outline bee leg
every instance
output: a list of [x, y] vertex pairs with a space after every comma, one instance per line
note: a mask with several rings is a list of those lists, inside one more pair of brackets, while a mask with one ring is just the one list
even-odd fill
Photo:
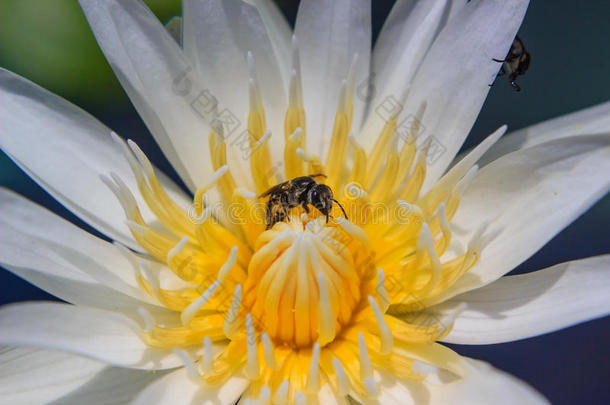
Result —
[[265, 218], [266, 226], [266, 230], [272, 228], [275, 223], [278, 222], [278, 212], [276, 208], [275, 210], [276, 203], [271, 199], [270, 198], [266, 205]]
[[492, 58], [492, 60], [499, 63], [503, 63], [507, 61], [506, 60], [502, 60], [494, 58]]
[[278, 212], [278, 216], [282, 217], [281, 218], [278, 222], [287, 221], [285, 222], [290, 222], [290, 218], [288, 210], [286, 207], [283, 207], [283, 210]]
[[309, 210], [308, 203], [304, 201], [301, 204], [302, 207], [304, 211], [308, 214], [310, 213], [310, 208]]
[[521, 90], [520, 86], [516, 83], [516, 78], [517, 80], [518, 74], [516, 73], [512, 73], [509, 77], [509, 78], [511, 85], [515, 91], [520, 92]]
[[266, 227], [265, 229], [267, 230], [271, 228], [274, 225], [272, 209], [268, 205], [266, 209], [265, 217]]
[[495, 78], [494, 76], [494, 79], [492, 83], [487, 85], [490, 87], [493, 87], [498, 76], [499, 76], [498, 74]]

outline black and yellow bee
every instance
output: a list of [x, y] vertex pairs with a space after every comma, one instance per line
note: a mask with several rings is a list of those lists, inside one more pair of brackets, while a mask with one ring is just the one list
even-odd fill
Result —
[[518, 92], [522, 90], [516, 82], [518, 76], [525, 74], [529, 67], [531, 59], [531, 55], [526, 49], [521, 39], [517, 36], [514, 40], [507, 56], [502, 60], [493, 58], [493, 60], [503, 64], [498, 76], [504, 76], [508, 71], [508, 79], [514, 90]]
[[260, 195], [259, 198], [263, 198], [269, 196], [266, 206], [266, 229], [270, 229], [275, 223], [285, 221], [289, 214], [289, 210], [298, 206], [302, 207], [306, 213], [309, 213], [309, 203], [326, 216], [327, 223], [334, 200], [339, 206], [347, 220], [347, 216], [345, 211], [339, 202], [334, 199], [331, 188], [327, 185], [316, 182], [315, 177], [327, 177], [322, 174], [313, 174], [313, 175], [297, 177], [274, 186]]

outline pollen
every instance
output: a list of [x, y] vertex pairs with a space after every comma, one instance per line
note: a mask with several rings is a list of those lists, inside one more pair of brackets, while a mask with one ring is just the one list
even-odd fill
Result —
[[[437, 342], [449, 332], [455, 316], [443, 320], [427, 314], [426, 309], [477, 262], [482, 246], [480, 231], [466, 250], [443, 260], [452, 238], [451, 221], [459, 207], [460, 198], [478, 167], [456, 166], [426, 193], [421, 193], [427, 166], [426, 150], [415, 143], [417, 126], [405, 139], [397, 134], [397, 116], [389, 117], [370, 152], [365, 150], [351, 134], [354, 86], [351, 68], [342, 82], [326, 161], [305, 148], [307, 133], [298, 57], [298, 46], [295, 38], [289, 101], [285, 112], [284, 134], [272, 134], [267, 128], [264, 105], [251, 54], [247, 55], [250, 69], [248, 118], [250, 182], [241, 181], [229, 163], [222, 125], [215, 119], [209, 135], [210, 155], [214, 173], [195, 193], [189, 210], [173, 201], [161, 184], [150, 161], [137, 145], [112, 134], [134, 173], [140, 194], [162, 227], [145, 222], [132, 192], [116, 174], [101, 177], [122, 205], [131, 234], [150, 258], [143, 258], [117, 244], [117, 248], [131, 259], [140, 288], [159, 304], [180, 314], [178, 324], [163, 324], [142, 308], [142, 339], [151, 347], [172, 350], [182, 359], [192, 382], [219, 385], [234, 376], [245, 376], [252, 382], [243, 399], [258, 403], [316, 403], [319, 390], [327, 384], [337, 395], [365, 399], [378, 397], [383, 371], [417, 382], [445, 370], [458, 376], [466, 371], [455, 368], [457, 355]], [[314, 174], [324, 174], [320, 181], [328, 185], [347, 214], [348, 221], [334, 205], [328, 218], [314, 208], [294, 207], [286, 218], [266, 230], [263, 203], [256, 197], [281, 181]], [[284, 173], [273, 173], [269, 143], [283, 135]], [[220, 208], [207, 202], [213, 197], [222, 203]], [[416, 114], [420, 120], [425, 112], [423, 104]]]

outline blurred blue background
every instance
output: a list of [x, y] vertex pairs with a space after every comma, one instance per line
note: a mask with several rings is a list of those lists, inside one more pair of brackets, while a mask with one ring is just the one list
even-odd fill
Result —
[[[523, 92], [515, 93], [503, 77], [493, 87], [465, 147], [474, 145], [500, 125], [506, 123], [513, 130], [606, 101], [610, 99], [610, 23], [610, 2], [603, 0], [576, 1], [572, 0], [533, 1], [519, 33], [532, 55], [532, 63], [527, 74], [519, 80]], [[30, 79], [86, 109], [120, 134], [134, 139], [157, 165], [175, 178], [175, 174], [146, 130], [102, 55], [75, 0], [0, 0], [0, 65]], [[534, 386], [555, 404], [610, 404], [610, 317], [543, 336], [505, 344], [481, 346], [451, 346], [460, 353], [491, 362], [494, 366], [520, 377]], [[606, 197], [512, 273], [529, 272], [561, 262], [610, 252], [610, 197]], [[15, 166], [5, 155], [0, 154], [0, 185], [13, 189], [89, 230], [94, 232], [52, 199]], [[0, 274], [0, 303], [54, 298], [3, 270]], [[180, 0], [147, 0], [149, 4], [162, 22], [180, 13]], [[373, 1], [374, 34], [378, 33], [394, 1]], [[290, 21], [294, 23], [298, 2], [277, 1]]]

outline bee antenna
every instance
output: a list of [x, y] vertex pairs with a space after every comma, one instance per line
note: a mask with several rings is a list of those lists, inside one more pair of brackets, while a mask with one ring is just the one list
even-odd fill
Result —
[[337, 200], [333, 198], [333, 201], [337, 203], [337, 204], [340, 208], [342, 211], [345, 218], [345, 219], [349, 219], [348, 218], [345, 211], [343, 207]]

